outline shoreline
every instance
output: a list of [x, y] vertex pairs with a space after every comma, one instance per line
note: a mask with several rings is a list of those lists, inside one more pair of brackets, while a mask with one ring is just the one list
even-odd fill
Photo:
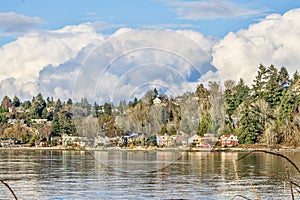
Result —
[[254, 145], [250, 147], [226, 147], [210, 149], [206, 148], [202, 148], [180, 147], [139, 147], [131, 148], [111, 147], [83, 148], [65, 147], [61, 146], [49, 147], [38, 147], [40, 146], [34, 147], [0, 147], [0, 151], [3, 150], [47, 150], [68, 151], [157, 151], [164, 152], [162, 151], [169, 152], [176, 151], [176, 152], [180, 151], [181, 152], [249, 152], [257, 150], [261, 150], [273, 152], [300, 152], [300, 147], [293, 148], [291, 147], [280, 147], [276, 148], [257, 146], [257, 147]]

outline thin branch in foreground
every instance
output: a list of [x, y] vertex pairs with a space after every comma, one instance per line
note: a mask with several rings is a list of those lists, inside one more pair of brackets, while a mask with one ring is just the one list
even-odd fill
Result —
[[[264, 172], [256, 172], [259, 174], [264, 175], [270, 177], [271, 177], [282, 180], [283, 181], [288, 182], [299, 188], [300, 188], [300, 185], [296, 183], [290, 179], [289, 179], [285, 177], [273, 174], [271, 174]], [[298, 193], [300, 193], [299, 189], [295, 188], [296, 189]]]
[[289, 179], [290, 190], [292, 198], [292, 200], [294, 200], [293, 183], [292, 185], [291, 183], [291, 179], [290, 174], [288, 168], [286, 164], [286, 162], [284, 162], [286, 170], [288, 181]]
[[[236, 176], [237, 181], [241, 180], [239, 178], [239, 177], [237, 169], [236, 162], [237, 161], [233, 160], [234, 168], [234, 169]], [[255, 194], [259, 200], [260, 200], [260, 199], [259, 195], [257, 191], [253, 185], [254, 184], [250, 183], [252, 189]]]
[[247, 200], [252, 200], [242, 195], [236, 195], [230, 200], [234, 200], [235, 198], [239, 197], [243, 198]]
[[14, 197], [16, 199], [14, 200], [18, 200], [17, 196], [16, 195], [12, 189], [7, 183], [2, 180], [0, 180], [0, 182], [6, 186], [10, 191]]
[[286, 160], [296, 169], [299, 174], [300, 172], [300, 170], [294, 162], [287, 157], [279, 153], [267, 151], [265, 150], [254, 150], [241, 157], [236, 160], [237, 161], [244, 159], [246, 157], [251, 154], [255, 152], [261, 152], [269, 154], [278, 156], [285, 159]]

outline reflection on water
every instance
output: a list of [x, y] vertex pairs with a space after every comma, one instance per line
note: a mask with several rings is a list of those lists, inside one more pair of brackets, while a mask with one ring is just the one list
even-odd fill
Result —
[[[0, 178], [9, 184], [20, 199], [137, 199], [230, 199], [237, 195], [242, 195], [251, 199], [257, 199], [256, 192], [261, 199], [291, 199], [289, 184], [280, 179], [279, 176], [286, 176], [285, 166], [287, 164], [294, 181], [299, 183], [300, 177], [289, 163], [285, 164], [281, 158], [261, 153], [254, 153], [236, 163], [237, 173], [234, 169], [234, 161], [245, 153], [229, 152], [196, 152], [190, 153], [172, 152], [119, 151], [62, 151], [40, 150], [0, 150]], [[0, 199], [12, 199], [12, 195], [5, 186], [0, 185]], [[300, 166], [300, 153], [288, 153], [288, 157]], [[296, 191], [295, 198], [300, 200], [300, 196]]]

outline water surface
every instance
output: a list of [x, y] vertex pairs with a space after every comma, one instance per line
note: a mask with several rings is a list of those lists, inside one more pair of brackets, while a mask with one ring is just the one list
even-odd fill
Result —
[[[289, 184], [283, 180], [286, 175], [287, 168], [291, 176], [295, 182], [300, 183], [300, 176], [292, 166], [281, 158], [272, 155], [261, 153], [254, 153], [239, 161], [234, 166], [234, 160], [246, 154], [235, 152], [196, 152], [188, 153], [174, 152], [114, 151], [68, 151], [46, 150], [0, 150], [0, 178], [10, 185], [20, 199], [50, 199], [54, 200], [85, 199], [204, 199], [243, 199], [239, 195], [252, 199], [257, 199], [259, 195], [260, 199], [291, 199], [291, 194]], [[4, 185], [0, 185], [0, 199], [13, 199], [11, 193]], [[284, 153], [300, 167], [300, 152]], [[300, 199], [299, 193], [295, 192], [295, 199]]]

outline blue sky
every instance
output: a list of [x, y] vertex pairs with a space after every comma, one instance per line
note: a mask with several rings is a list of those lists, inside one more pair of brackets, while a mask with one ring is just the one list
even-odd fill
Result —
[[[176, 0], [113, 0], [105, 1], [91, 0], [11, 0], [0, 0], [0, 13], [7, 13], [11, 12], [33, 18], [39, 19], [29, 25], [25, 20], [23, 26], [29, 26], [26, 31], [30, 30], [34, 28], [51, 30], [61, 28], [67, 25], [79, 24], [88, 21], [105, 23], [107, 28], [126, 27], [136, 28], [151, 27], [158, 27], [176, 29], [189, 29], [201, 32], [205, 35], [220, 38], [224, 37], [230, 31], [236, 32], [240, 29], [245, 29], [251, 24], [257, 22], [269, 14], [274, 13], [282, 14], [290, 9], [300, 7], [300, 1], [290, 0], [255, 0], [251, 1], [233, 0], [204, 0], [200, 1]], [[10, 25], [2, 23], [8, 18], [0, 17], [0, 45], [12, 41], [22, 34], [24, 30], [21, 30], [17, 33], [4, 33], [5, 30], [11, 28]], [[12, 20], [11, 26], [16, 26], [13, 21]], [[102, 30], [105, 34], [109, 30]]]

